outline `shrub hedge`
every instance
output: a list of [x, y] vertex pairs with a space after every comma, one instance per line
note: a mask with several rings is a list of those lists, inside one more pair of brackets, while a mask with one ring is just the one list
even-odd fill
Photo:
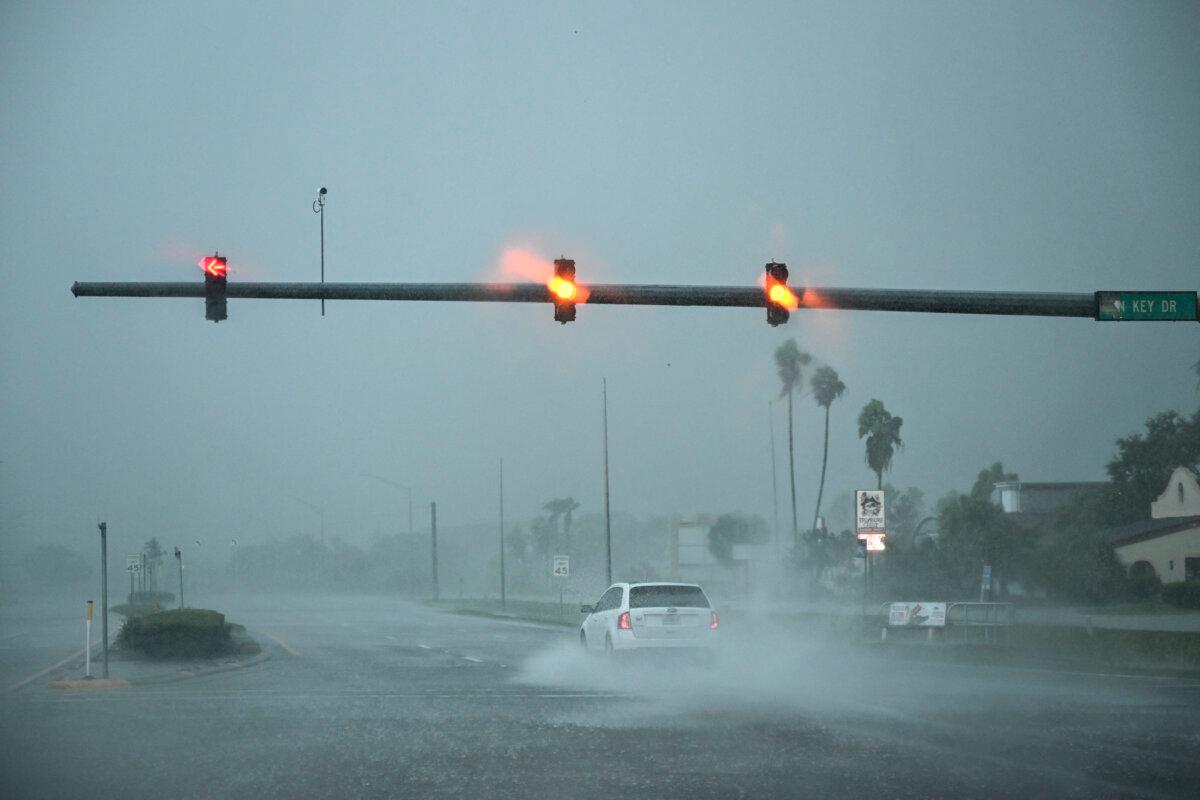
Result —
[[215, 656], [235, 651], [231, 633], [234, 626], [226, 622], [224, 615], [216, 611], [201, 609], [176, 609], [126, 619], [116, 641], [122, 647], [153, 658], [182, 658]]
[[1177, 582], [1164, 585], [1162, 592], [1162, 598], [1164, 602], [1181, 608], [1200, 609], [1200, 580], [1193, 579], [1185, 582]]

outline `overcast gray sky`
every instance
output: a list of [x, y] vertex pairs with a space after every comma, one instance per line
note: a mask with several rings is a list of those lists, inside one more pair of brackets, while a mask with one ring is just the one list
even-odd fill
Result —
[[[633, 512], [772, 511], [766, 405], [779, 391], [771, 353], [788, 336], [838, 370], [850, 391], [833, 407], [828, 496], [872, 482], [854, 426], [858, 410], [874, 396], [903, 418], [905, 446], [888, 480], [938, 496], [997, 459], [1029, 480], [1100, 480], [1115, 439], [1158, 410], [1195, 408], [1200, 326], [809, 311], [772, 330], [759, 310], [580, 307], [575, 324], [554, 324], [549, 306], [332, 302], [323, 320], [315, 302], [230, 301], [228, 322], [205, 323], [201, 300], [72, 299], [72, 280], [200, 280], [195, 260], [217, 248], [231, 259], [231, 280], [316, 280], [319, 269], [315, 190], [327, 185], [327, 278], [352, 281], [463, 281], [497, 277], [506, 247], [576, 258], [581, 281], [754, 284], [767, 260], [787, 260], [797, 283], [828, 286], [1079, 291], [1200, 287], [1200, 14], [1195, 3], [367, 3], [7, 3], [0, 6], [0, 235], [4, 289], [0, 296], [0, 523], [7, 543], [86, 538], [101, 517], [132, 540], [237, 536], [250, 543], [317, 526], [294, 494], [326, 506], [329, 532], [354, 540], [400, 523], [404, 499], [364, 471], [414, 486], [418, 504], [436, 499], [445, 525], [493, 519], [498, 459], [505, 458], [510, 518], [530, 517], [548, 497], [573, 495], [588, 513], [602, 507], [600, 380], [608, 376], [614, 508]], [[797, 405], [798, 486], [802, 520], [815, 500], [822, 417], [808, 396]]]

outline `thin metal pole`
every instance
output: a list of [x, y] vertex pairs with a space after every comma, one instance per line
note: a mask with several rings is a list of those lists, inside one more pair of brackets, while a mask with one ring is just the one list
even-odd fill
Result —
[[[321, 284], [324, 285], [325, 280], [324, 257], [324, 227], [323, 222], [324, 200], [323, 194], [325, 190], [322, 188], [319, 202], [320, 232], [320, 274]], [[325, 317], [325, 300], [322, 296], [321, 303], [321, 315]]]
[[773, 403], [768, 400], [768, 412], [770, 443], [773, 505], [774, 533], [775, 554], [776, 564], [779, 565], [781, 556], [779, 522], [777, 475], [777, 463], [773, 422]]
[[503, 459], [501, 458], [499, 464], [499, 521], [500, 527], [499, 552], [500, 562], [500, 588], [502, 609], [506, 609], [505, 540], [504, 504]]
[[102, 620], [103, 656], [103, 675], [106, 680], [109, 676], [108, 643], [108, 606], [107, 583], [107, 544], [106, 535], [107, 529], [106, 522], [100, 522], [99, 527], [101, 542], [101, 568]]
[[431, 502], [431, 540], [432, 562], [432, 595], [434, 602], [438, 601], [439, 597], [438, 562], [437, 529], [437, 511], [436, 502]]
[[612, 572], [612, 559], [610, 509], [609, 462], [608, 439], [607, 398], [606, 378], [602, 378], [603, 402], [603, 431], [604, 441], [603, 445], [604, 463], [604, 502], [605, 524], [606, 568], [607, 583], [611, 586], [613, 577]]
[[178, 547], [175, 552], [178, 564], [179, 586], [179, 608], [185, 608], [184, 597], [183, 571], [182, 569], [182, 551]]
[[792, 517], [793, 546], [798, 549], [800, 541], [798, 531], [794, 449], [793, 416], [793, 405], [794, 389], [788, 389], [788, 415], [789, 457], [789, 471]]

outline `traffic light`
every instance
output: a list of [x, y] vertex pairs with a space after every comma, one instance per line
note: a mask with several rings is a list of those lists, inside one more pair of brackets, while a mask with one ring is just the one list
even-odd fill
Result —
[[797, 308], [799, 303], [796, 295], [788, 286], [788, 270], [786, 264], [772, 262], [765, 265], [765, 279], [764, 288], [766, 295], [767, 321], [772, 327], [788, 322], [791, 310]]
[[578, 288], [575, 282], [575, 260], [560, 258], [554, 261], [554, 275], [550, 282], [549, 287], [552, 293], [555, 307], [554, 320], [564, 324], [576, 320], [576, 301], [578, 294]]
[[213, 256], [205, 257], [200, 260], [199, 265], [204, 272], [205, 284], [206, 320], [217, 322], [227, 319], [226, 292], [228, 267], [226, 258], [214, 252]]

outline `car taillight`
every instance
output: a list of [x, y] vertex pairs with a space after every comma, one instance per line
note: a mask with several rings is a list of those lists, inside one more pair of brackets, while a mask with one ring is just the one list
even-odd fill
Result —
[[712, 611], [711, 615], [710, 630], [716, 630], [719, 625], [719, 619], [718, 615], [716, 611]]
[[630, 614], [627, 610], [626, 612], [621, 613], [618, 619], [618, 628], [624, 630], [632, 630]]

